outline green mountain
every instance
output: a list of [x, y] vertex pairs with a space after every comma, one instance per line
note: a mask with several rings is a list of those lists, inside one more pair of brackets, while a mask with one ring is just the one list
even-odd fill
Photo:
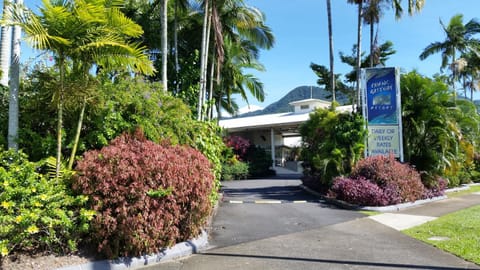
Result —
[[[236, 116], [241, 117], [278, 113], [293, 112], [293, 107], [288, 104], [291, 102], [311, 98], [324, 100], [331, 101], [332, 97], [331, 93], [322, 88], [315, 86], [300, 86], [292, 90], [287, 94], [279, 100], [269, 105], [262, 110], [247, 113]], [[342, 105], [350, 103], [348, 98], [344, 93], [337, 92], [336, 101]]]

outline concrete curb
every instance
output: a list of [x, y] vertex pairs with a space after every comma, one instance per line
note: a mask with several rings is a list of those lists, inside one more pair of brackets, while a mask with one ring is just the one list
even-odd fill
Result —
[[400, 204], [385, 206], [374, 207], [370, 206], [361, 206], [348, 203], [344, 201], [334, 199], [326, 197], [319, 193], [303, 185], [300, 185], [301, 188], [308, 192], [312, 194], [320, 197], [325, 200], [325, 201], [334, 205], [341, 208], [351, 210], [386, 212], [400, 211], [399, 210], [432, 202], [445, 199], [448, 197], [446, 196], [440, 196], [422, 200], [418, 200], [414, 202], [409, 202]]
[[139, 257], [130, 257], [113, 260], [107, 260], [95, 261], [83, 264], [58, 268], [55, 270], [114, 270], [133, 269], [150, 265], [154, 265], [198, 253], [199, 251], [207, 249], [208, 243], [208, 234], [203, 229], [201, 235], [194, 239], [184, 242], [179, 243], [158, 253]]

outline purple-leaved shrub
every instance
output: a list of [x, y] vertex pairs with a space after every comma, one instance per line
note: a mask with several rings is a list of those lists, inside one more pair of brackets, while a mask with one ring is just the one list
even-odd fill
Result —
[[447, 184], [445, 180], [439, 178], [435, 186], [427, 188], [423, 184], [419, 173], [409, 165], [398, 162], [392, 154], [388, 156], [380, 156], [368, 157], [358, 162], [349, 177], [339, 177], [335, 178], [333, 184], [328, 193], [328, 196], [354, 204], [368, 206], [382, 206], [414, 201], [443, 195]]

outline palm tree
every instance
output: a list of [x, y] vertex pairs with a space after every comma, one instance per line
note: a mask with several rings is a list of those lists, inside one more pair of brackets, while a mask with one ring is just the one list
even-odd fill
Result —
[[463, 53], [459, 59], [461, 59], [466, 63], [463, 69], [459, 70], [459, 78], [462, 83], [465, 95], [465, 98], [467, 98], [467, 90], [470, 90], [470, 98], [473, 102], [473, 92], [479, 88], [480, 70], [480, 56], [472, 51], [466, 52], [468, 53]]
[[[115, 28], [108, 24], [113, 18], [123, 18], [114, 16], [120, 14], [120, 6], [124, 4], [122, 0], [95, 0], [73, 1], [53, 1], [43, 0], [43, 6], [39, 9], [41, 14], [37, 15], [27, 8], [14, 10], [12, 23], [21, 27], [26, 32], [27, 40], [35, 49], [51, 51], [56, 59], [55, 63], [59, 72], [59, 86], [55, 98], [58, 116], [57, 123], [57, 143], [56, 174], [57, 178], [60, 172], [62, 141], [63, 137], [62, 133], [64, 106], [67, 94], [65, 83], [68, 61], [73, 60], [82, 61], [81, 56], [89, 55], [101, 65], [131, 63], [135, 65], [141, 64], [141, 61], [132, 60], [132, 53], [137, 57], [142, 54], [143, 48], [132, 46], [125, 43], [123, 38], [127, 35], [125, 31], [127, 20], [118, 20]], [[98, 56], [102, 48], [110, 48], [112, 53], [108, 59]], [[114, 57], [119, 55], [123, 56], [125, 52], [129, 52], [130, 58]], [[135, 34], [139, 36], [142, 32], [139, 26]], [[98, 18], [99, 12], [107, 12], [103, 17]], [[148, 65], [140, 67], [147, 69]]]
[[109, 6], [106, 2], [104, 9], [91, 9], [90, 6], [79, 3], [77, 8], [89, 13], [97, 20], [84, 22], [87, 29], [96, 29], [95, 34], [87, 38], [89, 40], [74, 40], [79, 44], [74, 44], [72, 53], [73, 67], [73, 73], [80, 74], [80, 78], [84, 83], [82, 89], [84, 93], [76, 132], [70, 158], [67, 169], [71, 169], [74, 161], [82, 127], [84, 114], [87, 102], [87, 94], [86, 90], [89, 84], [89, 72], [94, 64], [100, 65], [104, 70], [119, 70], [123, 69], [129, 72], [142, 73], [140, 74], [151, 75], [154, 70], [152, 64], [144, 52], [145, 48], [140, 46], [136, 43], [130, 43], [126, 40], [133, 38], [138, 38], [143, 32], [141, 27], [125, 16], [120, 10], [122, 6], [117, 3], [113, 3]]
[[451, 18], [448, 25], [445, 25], [441, 19], [440, 23], [444, 31], [446, 36], [445, 40], [441, 42], [437, 41], [430, 44], [423, 50], [419, 57], [422, 61], [430, 56], [437, 53], [441, 53], [442, 61], [440, 70], [443, 71], [443, 69], [449, 65], [452, 65], [453, 80], [452, 85], [454, 92], [456, 92], [455, 83], [457, 80], [458, 71], [457, 60], [457, 52], [466, 53], [470, 51], [476, 52], [480, 45], [480, 40], [476, 39], [473, 35], [480, 33], [480, 22], [474, 18], [467, 23], [463, 24], [463, 14], [457, 14]]
[[326, 2], [327, 6], [328, 29], [329, 39], [329, 52], [330, 72], [330, 82], [332, 94], [332, 101], [334, 102], [336, 101], [335, 90], [335, 83], [334, 62], [333, 34], [332, 27], [331, 5], [331, 0], [327, 0]]
[[[254, 7], [248, 6], [242, 1], [237, 1], [230, 0], [222, 2], [222, 6], [215, 6], [212, 10], [212, 25], [214, 36], [214, 54], [216, 62], [217, 83], [220, 85], [229, 85], [222, 82], [235, 78], [231, 87], [237, 89], [233, 92], [222, 87], [216, 91], [226, 90], [227, 97], [237, 91], [243, 99], [248, 102], [245, 88], [239, 86], [244, 84], [247, 88], [257, 100], [263, 100], [263, 86], [256, 77], [244, 73], [244, 69], [251, 68], [259, 70], [263, 70], [263, 66], [258, 63], [258, 49], [270, 49], [274, 43], [274, 37], [271, 30], [265, 23], [265, 18], [263, 13]], [[238, 61], [238, 66], [228, 64], [227, 68], [223, 68], [224, 62], [229, 61]], [[243, 75], [242, 79], [238, 79], [238, 75]], [[232, 49], [236, 52], [232, 55]], [[230, 56], [230, 60], [226, 59]]]
[[225, 37], [224, 41], [225, 55], [225, 60], [222, 66], [221, 77], [215, 94], [217, 110], [217, 115], [220, 115], [220, 107], [225, 108], [227, 112], [232, 111], [232, 108], [236, 108], [236, 104], [233, 103], [231, 95], [236, 94], [240, 95], [242, 99], [248, 103], [247, 92], [248, 92], [256, 99], [260, 101], [264, 101], [265, 95], [263, 89], [263, 85], [258, 78], [251, 74], [245, 74], [245, 69], [254, 69], [262, 72], [264, 68], [258, 61], [258, 48], [251, 43], [253, 42], [245, 40], [240, 43], [232, 41], [229, 37]]

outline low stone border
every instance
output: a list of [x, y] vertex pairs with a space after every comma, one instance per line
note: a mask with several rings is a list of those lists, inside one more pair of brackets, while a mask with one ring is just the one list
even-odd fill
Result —
[[310, 193], [314, 195], [319, 196], [327, 202], [343, 209], [356, 210], [374, 211], [381, 212], [389, 212], [398, 211], [402, 209], [424, 204], [436, 201], [446, 199], [448, 196], [440, 196], [422, 200], [418, 200], [414, 202], [409, 202], [400, 204], [385, 206], [371, 207], [373, 206], [360, 206], [353, 204], [348, 203], [344, 201], [339, 200], [326, 197], [319, 193], [303, 185], [300, 185], [301, 188]]
[[133, 269], [149, 265], [153, 265], [176, 259], [197, 253], [202, 250], [206, 249], [208, 245], [208, 234], [203, 229], [201, 235], [194, 239], [185, 242], [179, 243], [158, 253], [150, 255], [146, 255], [141, 257], [126, 258], [122, 258], [114, 260], [107, 260], [95, 261], [83, 264], [58, 268], [55, 270], [116, 270]]

